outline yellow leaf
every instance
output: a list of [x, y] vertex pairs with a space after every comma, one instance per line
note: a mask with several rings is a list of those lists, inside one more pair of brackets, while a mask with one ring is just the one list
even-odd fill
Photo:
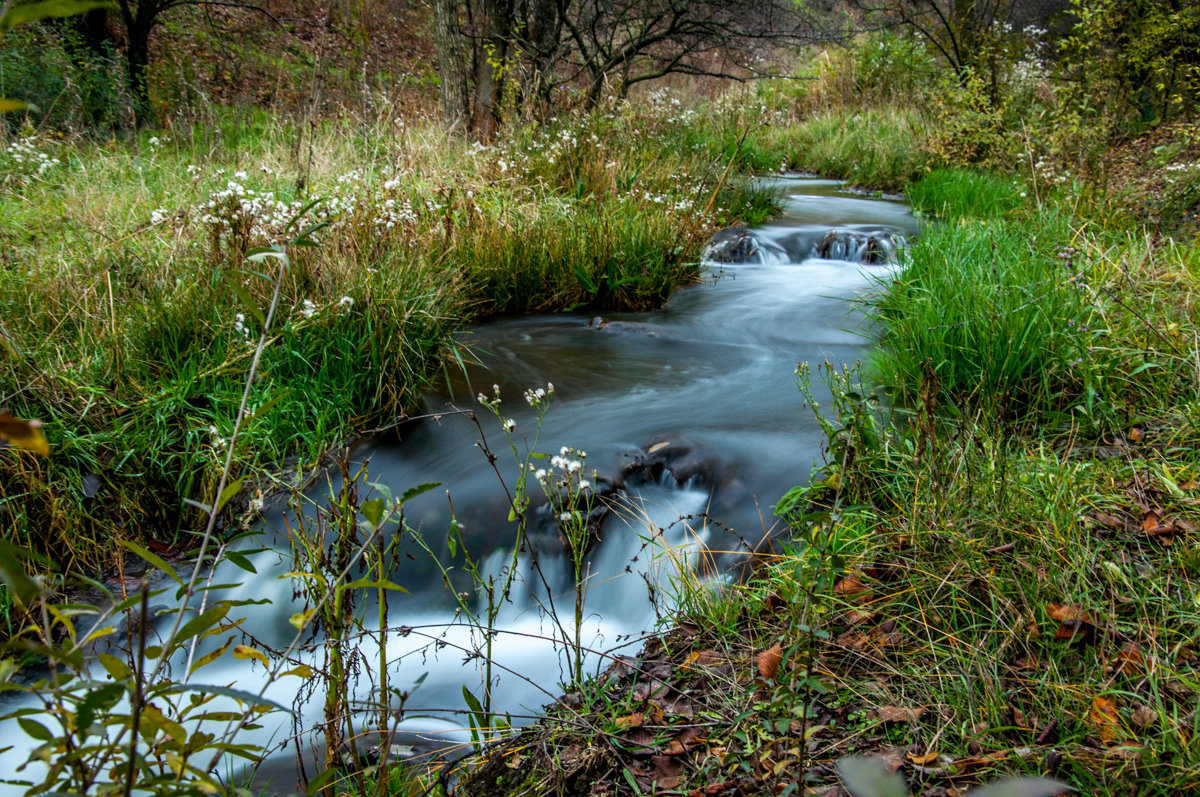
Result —
[[303, 612], [294, 613], [289, 619], [289, 623], [298, 630], [302, 630], [310, 620], [316, 610], [311, 608]]
[[1106, 696], [1098, 696], [1092, 702], [1092, 706], [1089, 715], [1089, 719], [1095, 728], [1102, 743], [1109, 745], [1117, 741], [1120, 720], [1114, 699]]
[[0, 439], [5, 440], [13, 446], [27, 450], [41, 456], [49, 456], [50, 448], [48, 442], [40, 431], [41, 422], [37, 420], [25, 421], [16, 418], [5, 411], [0, 411]]
[[269, 668], [269, 661], [264, 653], [254, 648], [246, 645], [238, 645], [234, 647], [233, 654], [235, 658], [242, 659], [253, 659], [261, 662], [265, 668]]

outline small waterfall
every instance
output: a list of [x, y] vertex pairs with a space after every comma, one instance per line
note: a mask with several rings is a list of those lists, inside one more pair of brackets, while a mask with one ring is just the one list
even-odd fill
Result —
[[[497, 384], [520, 451], [540, 433], [538, 450], [552, 452], [565, 445], [588, 451], [587, 467], [606, 488], [607, 509], [585, 566], [582, 640], [589, 650], [633, 654], [639, 638], [674, 611], [681, 588], [704, 589], [773, 529], [769, 508], [786, 489], [806, 479], [823, 439], [793, 386], [793, 369], [801, 360], [854, 362], [864, 342], [853, 330], [860, 320], [841, 298], [869, 288], [871, 277], [852, 265], [889, 260], [917, 226], [903, 203], [849, 195], [832, 181], [772, 177], [784, 211], [768, 225], [718, 234], [705, 254], [719, 278], [677, 292], [663, 311], [600, 318], [572, 314], [500, 320], [476, 328], [470, 342], [481, 360], [427, 401], [431, 417], [402, 427], [400, 438], [364, 441], [353, 455], [395, 494], [431, 481], [443, 485], [406, 503], [406, 522], [425, 542], [410, 540], [391, 579], [409, 591], [389, 601], [389, 630], [368, 624], [357, 642], [360, 669], [353, 696], [365, 707], [376, 699], [380, 639], [385, 642], [389, 684], [410, 693], [392, 731], [405, 756], [468, 742], [463, 687], [482, 695], [486, 669], [478, 653], [490, 639], [494, 681], [489, 688], [498, 711], [524, 723], [555, 698], [568, 676], [564, 635], [573, 636], [574, 572], [549, 510], [541, 514], [514, 560], [515, 525], [505, 522], [509, 508], [490, 461], [475, 447], [481, 430], [456, 410]], [[288, 620], [299, 609], [286, 535], [264, 535], [264, 551], [244, 554], [255, 574], [226, 561], [212, 576], [215, 584], [238, 584], [208, 598], [265, 601], [234, 610], [258, 645], [283, 648], [295, 633]], [[270, 685], [265, 696], [290, 710], [263, 715], [248, 738], [280, 753], [261, 770], [259, 784], [278, 794], [294, 790], [294, 731], [305, 747], [321, 718], [321, 696], [305, 693], [311, 685], [289, 676]], [[265, 678], [262, 664], [225, 653], [194, 676], [201, 683], [257, 690]], [[467, 621], [458, 592], [477, 617], [486, 616], [489, 601], [464, 573], [462, 545], [469, 549], [485, 578], [514, 583], [489, 629]], [[9, 726], [0, 766], [11, 778], [37, 744]], [[523, 390], [551, 382], [557, 393], [542, 426], [521, 399]], [[316, 667], [322, 662], [319, 637], [297, 649], [296, 661]], [[454, 547], [445, 538], [451, 515], [447, 491], [463, 531]], [[518, 465], [501, 457], [497, 464], [508, 485], [516, 483]], [[604, 669], [605, 656], [586, 653], [585, 673]], [[235, 710], [233, 699], [217, 697], [212, 711]], [[268, 528], [285, 529], [282, 513], [266, 518]], [[220, 639], [208, 639], [196, 656], [216, 651]], [[493, 447], [505, 436], [484, 423]], [[15, 777], [37, 779], [36, 765]], [[170, 664], [176, 678], [183, 676], [183, 661]], [[363, 616], [377, 617], [368, 601]], [[221, 772], [239, 771], [227, 761]]]

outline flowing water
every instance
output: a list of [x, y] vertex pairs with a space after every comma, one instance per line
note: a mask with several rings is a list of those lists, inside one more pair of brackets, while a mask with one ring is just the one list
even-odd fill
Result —
[[[416, 484], [442, 484], [406, 504], [406, 520], [454, 570], [448, 580], [420, 547], [412, 545], [391, 578], [409, 591], [390, 604], [390, 625], [411, 629], [387, 634], [391, 686], [411, 692], [395, 727], [397, 740], [420, 750], [467, 739], [463, 686], [481, 696], [485, 675], [478, 652], [485, 636], [465, 621], [454, 594], [474, 590], [445, 543], [452, 502], [464, 541], [484, 573], [500, 578], [511, 559], [514, 535], [501, 478], [512, 487], [518, 471], [495, 417], [479, 414], [500, 475], [479, 447], [480, 428], [454, 408], [478, 409], [473, 396], [500, 391], [502, 415], [515, 421], [517, 443], [538, 433], [536, 418], [521, 393], [553, 382], [555, 394], [540, 431], [539, 451], [557, 453], [564, 445], [587, 451], [586, 468], [617, 479], [634, 464], [654, 459], [668, 470], [626, 480], [588, 558], [583, 639], [589, 649], [633, 654], [640, 636], [672, 612], [678, 583], [720, 578], [773, 528], [772, 505], [789, 487], [805, 482], [820, 452], [821, 434], [793, 383], [798, 361], [854, 363], [864, 352], [863, 319], [846, 300], [868, 289], [889, 268], [815, 256], [861, 257], [852, 242], [914, 233], [917, 226], [904, 203], [849, 194], [831, 180], [769, 178], [782, 197], [782, 214], [715, 253], [713, 262], [703, 283], [678, 291], [664, 309], [647, 313], [606, 315], [574, 314], [503, 319], [477, 327], [466, 342], [478, 361], [427, 401], [429, 412], [442, 415], [407, 424], [394, 435], [357, 445], [352, 457], [368, 462], [369, 478], [400, 493]], [[547, 508], [532, 513], [530, 550], [517, 558], [515, 587], [499, 613], [492, 642], [494, 704], [519, 724], [553, 699], [568, 676], [560, 629], [544, 610], [551, 601], [572, 634], [574, 587], [572, 571]], [[242, 581], [231, 596], [273, 602], [240, 610], [261, 645], [285, 647], [293, 632], [287, 620], [297, 609], [288, 561], [270, 549], [252, 556], [257, 576], [222, 564], [216, 582]], [[249, 736], [262, 745], [278, 744], [299, 728], [313, 728], [321, 719], [321, 698], [298, 700], [296, 677], [273, 683], [266, 696], [294, 709], [294, 717], [266, 721]], [[200, 682], [258, 689], [263, 667], [227, 654], [195, 675]], [[274, 788], [291, 792], [295, 779], [293, 749], [262, 771], [281, 780]], [[364, 673], [355, 691], [360, 701], [371, 702], [374, 678]], [[7, 773], [29, 750], [20, 745], [0, 759]], [[365, 663], [379, 660], [373, 638], [362, 642]], [[605, 657], [588, 655], [587, 673], [607, 665]], [[477, 591], [467, 600], [481, 613], [487, 604]], [[315, 649], [300, 655], [318, 665], [324, 658]], [[282, 529], [281, 515], [266, 520]]]

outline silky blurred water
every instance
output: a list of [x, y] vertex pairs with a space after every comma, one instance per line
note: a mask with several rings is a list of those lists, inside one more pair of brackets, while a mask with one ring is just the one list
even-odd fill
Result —
[[[460, 613], [454, 593], [465, 591], [478, 614], [487, 604], [446, 546], [451, 501], [468, 547], [485, 572], [503, 580], [515, 536], [501, 479], [512, 485], [518, 473], [496, 419], [482, 414], [483, 432], [498, 457], [499, 477], [478, 445], [481, 430], [457, 410], [478, 409], [473, 396], [498, 389], [504, 416], [516, 421], [516, 438], [522, 447], [539, 431], [532, 411], [522, 400], [523, 390], [553, 384], [556, 392], [540, 432], [539, 451], [557, 453], [563, 445], [587, 451], [587, 468], [610, 474], [651, 439], [685, 440], [708, 456], [721, 479], [677, 486], [671, 479], [642, 486], [625, 497], [606, 522], [588, 561], [583, 641], [595, 651], [634, 653], [641, 635], [672, 614], [677, 584], [716, 581], [774, 526], [771, 508], [785, 490], [806, 480], [820, 453], [821, 433], [793, 384], [797, 362], [854, 363], [869, 343], [852, 299], [889, 275], [889, 268], [815, 258], [816, 243], [832, 229], [913, 233], [917, 225], [903, 202], [847, 194], [835, 181], [776, 176], [768, 181], [782, 196], [783, 213], [755, 230], [759, 253], [751, 264], [711, 265], [703, 283], [677, 291], [665, 308], [647, 313], [606, 315], [600, 327], [589, 312], [502, 319], [478, 327], [462, 341], [477, 361], [426, 399], [426, 411], [440, 416], [406, 424], [395, 434], [357, 444], [352, 457], [397, 495], [416, 484], [441, 483], [406, 506], [406, 521], [442, 559], [450, 577], [413, 543], [390, 578], [409, 592], [390, 602], [386, 653], [392, 687], [412, 691], [394, 725], [398, 741], [428, 748], [443, 740], [467, 741], [463, 686], [482, 696], [484, 633]], [[518, 724], [538, 714], [570, 678], [561, 625], [548, 614], [550, 604], [563, 619], [573, 614], [574, 578], [548, 517], [533, 524], [536, 567], [528, 552], [517, 557], [516, 586], [499, 613], [491, 642], [493, 701]], [[213, 583], [243, 582], [222, 596], [271, 602], [235, 610], [261, 646], [285, 646], [294, 632], [286, 620], [303, 606], [294, 599], [290, 557], [271, 549], [252, 556], [257, 575], [223, 563]], [[321, 721], [321, 696], [304, 698], [294, 677], [270, 685], [266, 696], [292, 709], [292, 716], [265, 715], [261, 728], [242, 735], [265, 746], [278, 745]], [[256, 691], [265, 680], [262, 665], [224, 655], [192, 679]], [[256, 785], [283, 794], [295, 789], [295, 747], [290, 746], [260, 772]], [[367, 635], [358, 643], [363, 665], [353, 691], [364, 707], [376, 700], [377, 639]], [[0, 768], [9, 778], [32, 745], [19, 740], [0, 759]], [[267, 517], [267, 543], [285, 550], [283, 515]], [[318, 641], [296, 654], [317, 667], [324, 659]], [[588, 673], [608, 665], [605, 656], [587, 655]]]

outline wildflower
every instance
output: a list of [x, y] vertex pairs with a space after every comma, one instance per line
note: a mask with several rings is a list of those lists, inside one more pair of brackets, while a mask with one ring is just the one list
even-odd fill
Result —
[[515, 421], [511, 419], [504, 419], [503, 423], [503, 427], [506, 432], [510, 433], [514, 431], [516, 427]]
[[250, 330], [245, 325], [245, 316], [242, 312], [235, 315], [234, 326], [234, 330], [240, 335], [248, 340], [251, 336]]
[[316, 308], [313, 302], [306, 298], [302, 303], [300, 309], [300, 313], [306, 318], [311, 318], [316, 312]]
[[156, 148], [160, 147], [162, 143], [159, 138], [155, 136], [151, 136], [148, 140], [148, 143], [151, 147]]
[[559, 519], [562, 522], [569, 522], [574, 518], [574, 513], [568, 511], [560, 514]]
[[259, 514], [264, 510], [264, 501], [262, 497], [255, 497], [248, 502], [247, 508], [250, 513]]
[[151, 215], [151, 224], [156, 225], [160, 224], [168, 219], [170, 214], [168, 210], [160, 208], [152, 210]]
[[349, 296], [342, 296], [338, 302], [338, 307], [344, 307], [349, 308], [353, 306], [354, 302], [353, 298]]
[[582, 492], [591, 489], [591, 482], [585, 479], [581, 479], [579, 483], [579, 488], [580, 492]]

